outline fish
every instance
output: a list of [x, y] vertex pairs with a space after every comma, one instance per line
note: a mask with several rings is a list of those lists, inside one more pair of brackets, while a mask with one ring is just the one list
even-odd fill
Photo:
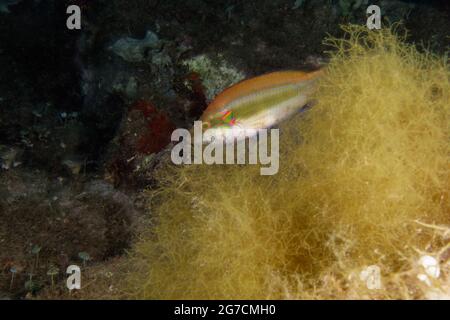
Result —
[[204, 130], [208, 130], [210, 136], [225, 138], [239, 136], [243, 130], [256, 130], [274, 127], [300, 110], [307, 105], [314, 90], [316, 81], [324, 72], [320, 69], [312, 72], [306, 72], [293, 70], [273, 72], [244, 80], [226, 89], [215, 97], [205, 110], [200, 118]]

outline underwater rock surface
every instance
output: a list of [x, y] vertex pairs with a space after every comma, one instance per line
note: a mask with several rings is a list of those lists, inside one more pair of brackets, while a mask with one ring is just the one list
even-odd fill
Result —
[[10, 13], [9, 6], [13, 6], [21, 2], [21, 0], [0, 0], [0, 13]]
[[140, 62], [144, 60], [149, 55], [151, 50], [159, 50], [161, 46], [161, 43], [156, 34], [151, 31], [147, 31], [145, 38], [140, 40], [128, 37], [117, 40], [110, 48], [113, 52], [121, 57], [125, 60], [129, 62]]

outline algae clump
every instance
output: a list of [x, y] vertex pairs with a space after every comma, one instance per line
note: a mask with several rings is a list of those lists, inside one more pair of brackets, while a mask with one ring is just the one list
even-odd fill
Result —
[[[433, 228], [425, 228], [417, 222], [444, 226], [450, 225], [449, 184], [449, 143], [450, 95], [449, 68], [444, 59], [405, 43], [403, 38], [390, 29], [371, 31], [359, 26], [345, 26], [346, 36], [341, 39], [330, 38], [325, 41], [332, 46], [331, 59], [315, 95], [318, 103], [307, 112], [296, 116], [280, 126], [280, 172], [273, 176], [261, 176], [255, 166], [194, 165], [177, 167], [169, 164], [158, 171], [159, 188], [147, 191], [152, 198], [148, 226], [131, 254], [127, 290], [134, 298], [159, 299], [238, 299], [366, 298], [408, 298], [421, 297], [416, 277], [399, 277], [410, 269], [420, 250], [424, 251], [446, 246], [445, 239], [437, 236]], [[378, 290], [368, 290], [357, 274], [369, 265], [379, 266], [383, 286]], [[417, 286], [414, 297], [411, 293], [410, 286]]]

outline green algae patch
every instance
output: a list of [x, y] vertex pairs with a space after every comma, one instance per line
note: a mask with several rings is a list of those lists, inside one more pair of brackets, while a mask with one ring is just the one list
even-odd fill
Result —
[[[444, 258], [438, 259], [442, 264], [442, 276], [429, 286], [417, 279], [418, 268], [416, 263], [422, 254], [437, 255], [448, 247], [448, 228], [450, 224], [449, 183], [449, 143], [450, 97], [449, 69], [445, 59], [417, 49], [391, 29], [372, 31], [356, 26], [345, 26], [346, 36], [341, 39], [329, 38], [331, 61], [318, 85], [315, 95], [316, 104], [304, 114], [299, 114], [280, 126], [280, 170], [275, 176], [261, 176], [256, 166], [197, 165], [177, 166], [169, 164], [157, 171], [158, 187], [147, 192], [151, 200], [148, 221], [140, 238], [131, 252], [126, 290], [131, 297], [143, 299], [244, 299], [389, 298], [424, 298], [428, 289], [446, 290]], [[381, 287], [372, 291], [359, 273], [373, 264], [380, 269]]]

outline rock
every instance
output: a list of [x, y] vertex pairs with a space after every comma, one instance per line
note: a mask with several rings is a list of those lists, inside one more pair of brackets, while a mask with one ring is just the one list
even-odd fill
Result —
[[69, 169], [72, 174], [74, 175], [78, 175], [80, 172], [84, 164], [84, 163], [82, 160], [69, 158], [64, 160], [63, 160], [62, 164], [68, 169]]
[[12, 6], [17, 4], [22, 1], [20, 0], [0, 0], [0, 12], [3, 13], [10, 13], [9, 8], [9, 6]]
[[111, 82], [113, 91], [131, 100], [134, 100], [137, 96], [139, 87], [137, 78], [134, 76], [130, 76], [128, 79], [126, 74], [124, 74], [118, 73], [115, 80]]
[[138, 83], [136, 77], [132, 76], [133, 77], [130, 77], [125, 90], [126, 95], [130, 98], [135, 98], [137, 94], [138, 88]]
[[11, 168], [19, 166], [22, 162], [21, 163], [20, 158], [21, 156], [23, 151], [20, 149], [15, 147], [11, 147], [3, 146], [0, 145], [0, 158], [1, 168], [5, 170], [9, 170]]
[[0, 211], [2, 215], [0, 222], [0, 264], [4, 265], [5, 261], [12, 261], [19, 273], [20, 266], [26, 266], [29, 258], [29, 243], [42, 244], [42, 261], [51, 261], [62, 270], [73, 261], [79, 261], [78, 254], [85, 251], [98, 262], [113, 256], [123, 253], [130, 243], [134, 231], [137, 212], [134, 207], [133, 200], [134, 196], [123, 193], [104, 181], [95, 179], [87, 182], [69, 183], [61, 185], [44, 174], [25, 171], [17, 168], [15, 174], [10, 171], [0, 176]]
[[162, 44], [157, 35], [151, 31], [147, 31], [145, 38], [140, 40], [128, 37], [117, 40], [110, 48], [113, 52], [128, 62], [140, 62], [146, 59], [148, 51], [161, 49], [160, 48]]

